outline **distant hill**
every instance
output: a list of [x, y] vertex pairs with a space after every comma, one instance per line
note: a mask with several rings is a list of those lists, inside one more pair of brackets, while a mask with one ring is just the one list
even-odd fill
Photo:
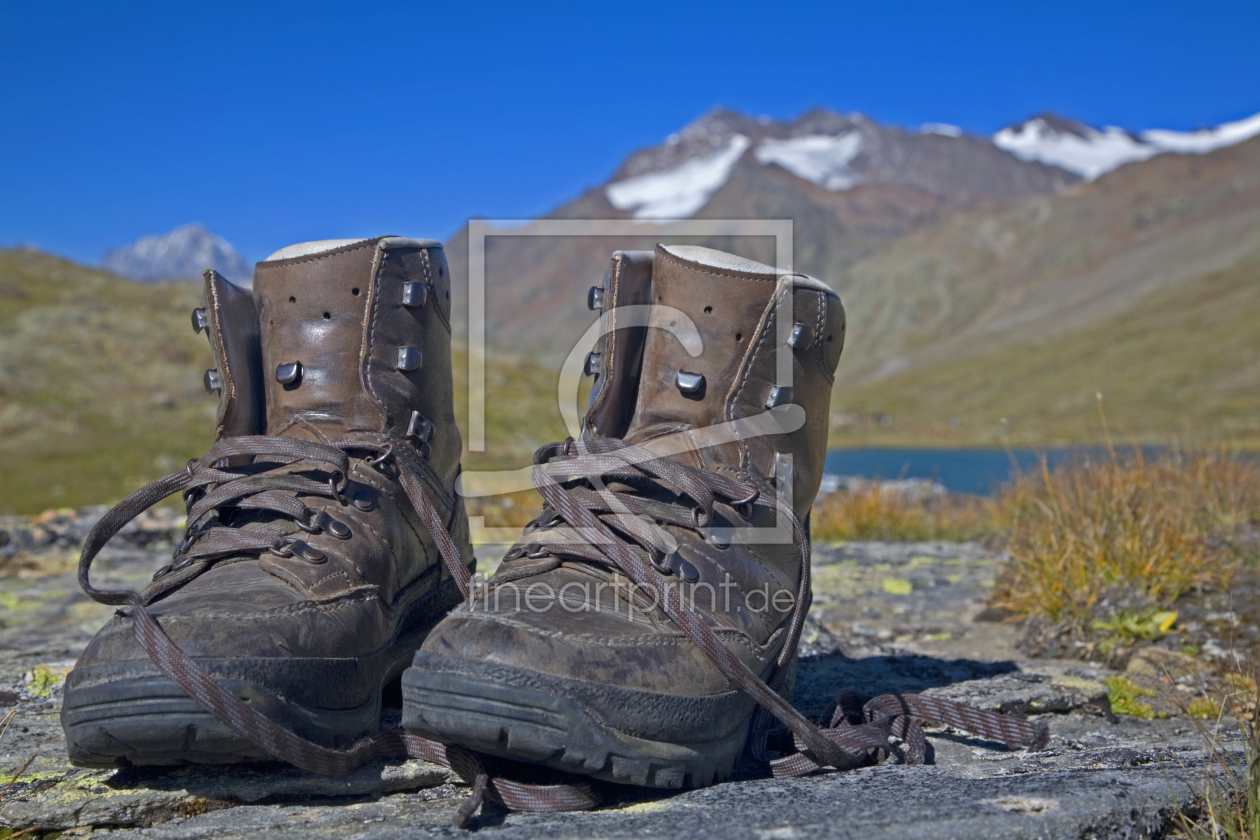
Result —
[[1071, 441], [1098, 429], [1093, 396], [1101, 390], [1114, 431], [1131, 438], [1165, 440], [1171, 435], [1226, 437], [1260, 448], [1260, 137], [1201, 155], [1162, 154], [1060, 192], [966, 213], [910, 235], [851, 267], [837, 285], [849, 313], [851, 326], [837, 384], [835, 440], [982, 443]]
[[[188, 283], [141, 284], [32, 250], [0, 250], [0, 513], [35, 513], [47, 508], [113, 502], [129, 492], [203, 454], [210, 445], [216, 400], [204, 392], [201, 373], [212, 364], [207, 339], [191, 331], [188, 314], [200, 301], [201, 285]], [[556, 402], [556, 376], [530, 361], [492, 358], [487, 363], [487, 452], [465, 459], [466, 470], [527, 465], [536, 446], [565, 436]], [[457, 417], [466, 422], [466, 354], [456, 352]]]
[[99, 268], [129, 279], [144, 281], [175, 280], [200, 280], [205, 268], [213, 268], [233, 282], [248, 286], [252, 281], [252, 267], [230, 243], [197, 224], [187, 224], [164, 234], [143, 237], [129, 245], [112, 250], [101, 259]]

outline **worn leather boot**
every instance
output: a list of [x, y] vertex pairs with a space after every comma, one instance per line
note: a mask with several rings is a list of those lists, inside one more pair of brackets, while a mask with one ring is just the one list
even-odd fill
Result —
[[616, 252], [602, 288], [591, 289], [592, 307], [600, 306], [608, 333], [586, 367], [597, 376], [580, 441], [543, 447], [536, 458], [535, 481], [547, 503], [485, 586], [433, 630], [403, 677], [404, 725], [414, 733], [478, 751], [623, 783], [663, 788], [700, 787], [725, 778], [745, 747], [757, 702], [786, 712], [797, 642], [808, 601], [808, 536], [803, 524], [820, 483], [825, 454], [831, 386], [844, 338], [846, 315], [831, 289], [813, 279], [706, 248], [659, 246], [655, 252]]
[[[82, 584], [96, 600], [124, 606], [92, 640], [67, 678], [62, 715], [71, 761], [82, 766], [219, 762], [291, 756], [281, 737], [267, 749], [243, 732], [265, 732], [250, 709], [314, 744], [338, 749], [378, 729], [384, 685], [397, 676], [431, 628], [461, 598], [458, 584], [473, 563], [464, 508], [455, 491], [462, 442], [453, 418], [449, 312], [449, 271], [439, 242], [386, 237], [307, 243], [283, 249], [257, 265], [252, 294], [207, 271], [205, 305], [193, 313], [194, 329], [208, 331], [216, 367], [206, 373], [206, 389], [220, 393], [214, 446], [207, 455], [121, 502], [88, 537], [79, 573]], [[143, 593], [101, 592], [88, 580], [88, 566], [107, 538], [138, 512], [173, 492], [182, 492], [189, 510], [186, 537]], [[236, 696], [216, 699], [213, 682]]]

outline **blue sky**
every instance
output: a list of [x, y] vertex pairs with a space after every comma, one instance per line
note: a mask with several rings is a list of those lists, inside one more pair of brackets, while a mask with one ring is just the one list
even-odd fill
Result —
[[629, 151], [658, 141], [715, 105], [788, 119], [813, 106], [865, 113], [880, 121], [908, 126], [944, 121], [983, 134], [1046, 109], [1098, 124], [1189, 129], [1260, 112], [1260, 3], [1065, 2], [1043, 3], [744, 3], [490, 4], [83, 2], [0, 0], [0, 246], [25, 242], [90, 263], [109, 248], [195, 219], [229, 239], [252, 260], [292, 241], [389, 233], [447, 238], [469, 217], [522, 217], [539, 214], [605, 179]]

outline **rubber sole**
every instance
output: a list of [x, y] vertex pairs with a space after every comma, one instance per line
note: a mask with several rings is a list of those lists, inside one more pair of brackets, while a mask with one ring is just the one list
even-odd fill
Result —
[[[70, 760], [77, 766], [99, 768], [141, 765], [221, 764], [274, 758], [237, 734], [146, 661], [91, 665], [73, 670], [67, 679], [61, 714]], [[307, 739], [328, 747], [347, 747], [356, 740], [379, 731], [384, 689], [405, 669], [413, 654], [448, 609], [433, 609], [427, 622], [400, 634], [374, 653], [350, 659], [303, 659], [281, 658], [193, 660], [218, 678], [221, 685], [277, 723]], [[340, 708], [323, 708], [338, 697], [365, 697], [365, 701]]]
[[738, 692], [707, 698], [666, 695], [611, 687], [420, 651], [402, 677], [404, 727], [420, 735], [500, 757], [529, 762], [614, 783], [669, 789], [701, 788], [729, 778], [745, 746], [752, 710], [751, 701]]
[[[165, 676], [159, 674], [132, 678], [66, 693], [61, 716], [70, 760], [77, 766], [98, 768], [139, 765], [217, 764], [272, 759], [268, 754], [235, 733]], [[288, 702], [255, 683], [220, 678], [220, 684], [276, 722], [307, 739], [328, 746], [345, 746], [379, 728], [383, 687], [405, 667], [406, 655], [397, 665], [385, 673], [371, 699], [357, 708], [332, 710], [307, 707]]]

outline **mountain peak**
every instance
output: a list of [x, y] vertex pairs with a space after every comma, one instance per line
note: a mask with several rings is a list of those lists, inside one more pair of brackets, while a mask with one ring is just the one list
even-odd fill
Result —
[[133, 243], [110, 251], [100, 260], [99, 267], [124, 277], [141, 281], [199, 279], [205, 268], [213, 268], [233, 282], [248, 285], [252, 276], [250, 266], [240, 253], [227, 241], [198, 223], [190, 223], [176, 228], [168, 233], [142, 237]]
[[859, 113], [843, 114], [817, 107], [790, 121], [750, 117], [725, 108], [714, 108], [667, 138], [662, 144], [632, 153], [604, 187], [605, 198], [615, 209], [641, 219], [686, 218], [698, 213], [727, 182], [737, 167], [758, 167], [794, 177], [800, 188], [840, 192], [862, 185], [909, 188], [923, 191], [949, 203], [967, 205], [980, 200], [1002, 200], [1024, 194], [1053, 191], [1076, 179], [1062, 171], [1014, 160], [991, 145], [967, 136], [955, 126], [933, 126], [920, 133], [882, 125]]
[[1096, 129], [1082, 122], [1063, 116], [1051, 111], [1044, 111], [1022, 122], [1010, 125], [1005, 129], [1017, 132], [1024, 131], [1039, 131], [1052, 134], [1066, 134], [1084, 138], [1089, 138], [1098, 133]]
[[1037, 161], [1062, 168], [1092, 180], [1126, 163], [1146, 159], [1164, 152], [1202, 153], [1243, 141], [1260, 133], [1260, 115], [1210, 128], [1190, 132], [1149, 130], [1135, 134], [1113, 125], [1100, 129], [1050, 113], [1043, 113], [1024, 122], [1009, 126], [993, 135], [994, 144], [1023, 160]]

